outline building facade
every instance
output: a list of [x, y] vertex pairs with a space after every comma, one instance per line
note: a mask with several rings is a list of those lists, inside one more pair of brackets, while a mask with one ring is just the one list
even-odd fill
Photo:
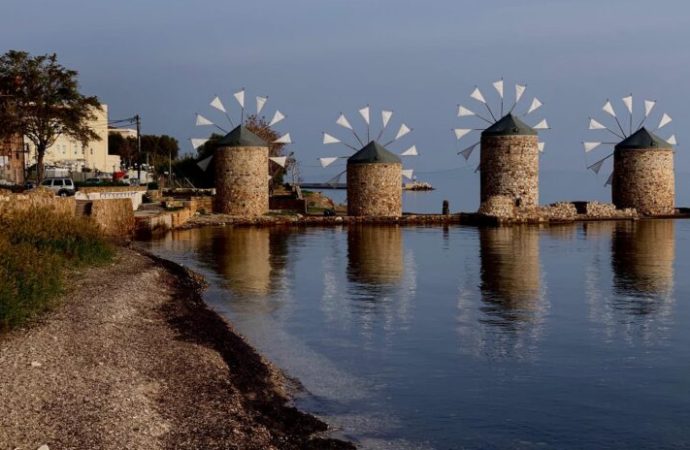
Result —
[[25, 177], [25, 152], [23, 140], [20, 135], [16, 135], [0, 140], [0, 179], [6, 183], [17, 184], [23, 184]]
[[[95, 117], [90, 123], [90, 128], [99, 136], [100, 140], [92, 140], [85, 147], [81, 142], [65, 135], [59, 136], [53, 145], [46, 150], [44, 161], [44, 165], [68, 169], [73, 172], [90, 171], [96, 172], [111, 173], [120, 169], [120, 156], [108, 154], [108, 107], [104, 103], [100, 110], [96, 110]], [[27, 140], [28, 144], [28, 165], [34, 165], [37, 161], [36, 149], [33, 143]]]

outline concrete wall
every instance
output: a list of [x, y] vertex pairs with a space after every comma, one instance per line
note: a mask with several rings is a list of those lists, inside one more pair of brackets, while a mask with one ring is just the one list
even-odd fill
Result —
[[481, 136], [480, 174], [481, 184], [481, 203], [496, 195], [512, 197], [516, 201], [520, 199], [521, 206], [534, 206], [539, 204], [539, 161], [538, 136]]
[[398, 163], [374, 163], [372, 164], [352, 164], [347, 166], [347, 193], [348, 215], [355, 216], [375, 216], [396, 217], [402, 215], [402, 165]]
[[255, 216], [262, 215], [268, 212], [269, 206], [268, 171], [268, 147], [223, 147], [216, 150], [214, 158], [216, 195], [214, 211], [218, 213], [241, 216]]
[[612, 202], [619, 208], [635, 208], [641, 215], [674, 215], [675, 198], [674, 152], [670, 149], [624, 149], [614, 151], [614, 173], [612, 181]]

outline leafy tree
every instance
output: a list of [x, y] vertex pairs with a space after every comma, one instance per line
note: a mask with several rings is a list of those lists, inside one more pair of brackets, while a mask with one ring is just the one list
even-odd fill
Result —
[[56, 54], [30, 56], [27, 52], [11, 50], [0, 57], [0, 121], [3, 125], [0, 129], [1, 135], [22, 134], [35, 145], [37, 154], [37, 177], [40, 183], [44, 175], [44, 158], [46, 149], [53, 145], [59, 136], [66, 135], [86, 145], [89, 141], [101, 139], [89, 126], [89, 122], [96, 118], [95, 111], [101, 107], [96, 96], [86, 97], [78, 91], [77, 72], [66, 68], [58, 63]]
[[119, 155], [125, 166], [130, 167], [137, 161], [137, 143], [135, 138], [125, 137], [119, 134], [114, 133], [108, 135], [108, 145], [109, 153], [115, 155]]

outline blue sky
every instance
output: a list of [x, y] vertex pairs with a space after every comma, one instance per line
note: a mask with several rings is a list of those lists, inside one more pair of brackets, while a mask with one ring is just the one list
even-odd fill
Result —
[[[333, 123], [341, 110], [355, 123], [359, 106], [394, 109], [393, 126], [405, 120], [415, 131], [392, 149], [401, 150], [414, 143], [423, 155], [411, 164], [415, 169], [430, 171], [465, 166], [451, 128], [464, 125], [455, 115], [458, 102], [478, 109], [467, 96], [477, 84], [489, 98], [493, 93], [490, 83], [503, 75], [507, 83], [524, 82], [529, 86], [525, 97], [537, 96], [545, 103], [541, 111], [554, 129], [542, 134], [547, 150], [541, 159], [544, 170], [586, 171], [581, 141], [606, 138], [586, 130], [588, 115], [609, 120], [600, 109], [607, 97], [614, 99], [618, 112], [624, 112], [620, 98], [632, 92], [640, 108], [643, 98], [658, 99], [657, 112], [667, 111], [675, 120], [660, 135], [678, 134], [677, 171], [687, 171], [690, 164], [684, 131], [690, 122], [688, 107], [690, 51], [690, 2], [623, 0], [426, 1], [394, 0], [201, 1], [161, 0], [112, 2], [76, 0], [4, 0], [0, 22], [0, 51], [23, 49], [35, 53], [57, 52], [62, 63], [79, 71], [83, 92], [94, 94], [110, 106], [111, 119], [142, 114], [144, 132], [177, 136], [183, 149], [189, 149], [188, 137], [202, 137], [207, 130], [193, 127], [195, 111], [222, 122], [223, 118], [207, 105], [216, 93], [233, 109], [232, 92], [246, 86], [248, 95], [269, 95], [268, 113], [278, 108], [289, 116], [280, 129], [291, 132], [295, 151], [309, 179], [322, 177], [315, 158], [348, 151], [321, 145], [321, 131], [347, 136]], [[606, 153], [602, 148], [587, 157], [590, 163]]]

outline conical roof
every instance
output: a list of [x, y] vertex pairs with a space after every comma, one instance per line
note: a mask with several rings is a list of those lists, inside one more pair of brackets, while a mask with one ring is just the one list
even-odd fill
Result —
[[644, 126], [616, 145], [615, 148], [624, 150], [645, 149], [673, 149], [672, 145], [648, 130]]
[[267, 147], [270, 145], [261, 138], [252, 132], [244, 125], [239, 125], [214, 144], [218, 147]]
[[511, 113], [508, 113], [503, 117], [482, 132], [482, 136], [497, 136], [520, 135], [537, 135], [537, 131], [535, 130]]
[[354, 164], [387, 163], [400, 163], [402, 162], [399, 156], [391, 152], [377, 142], [371, 141], [347, 160], [347, 165]]

